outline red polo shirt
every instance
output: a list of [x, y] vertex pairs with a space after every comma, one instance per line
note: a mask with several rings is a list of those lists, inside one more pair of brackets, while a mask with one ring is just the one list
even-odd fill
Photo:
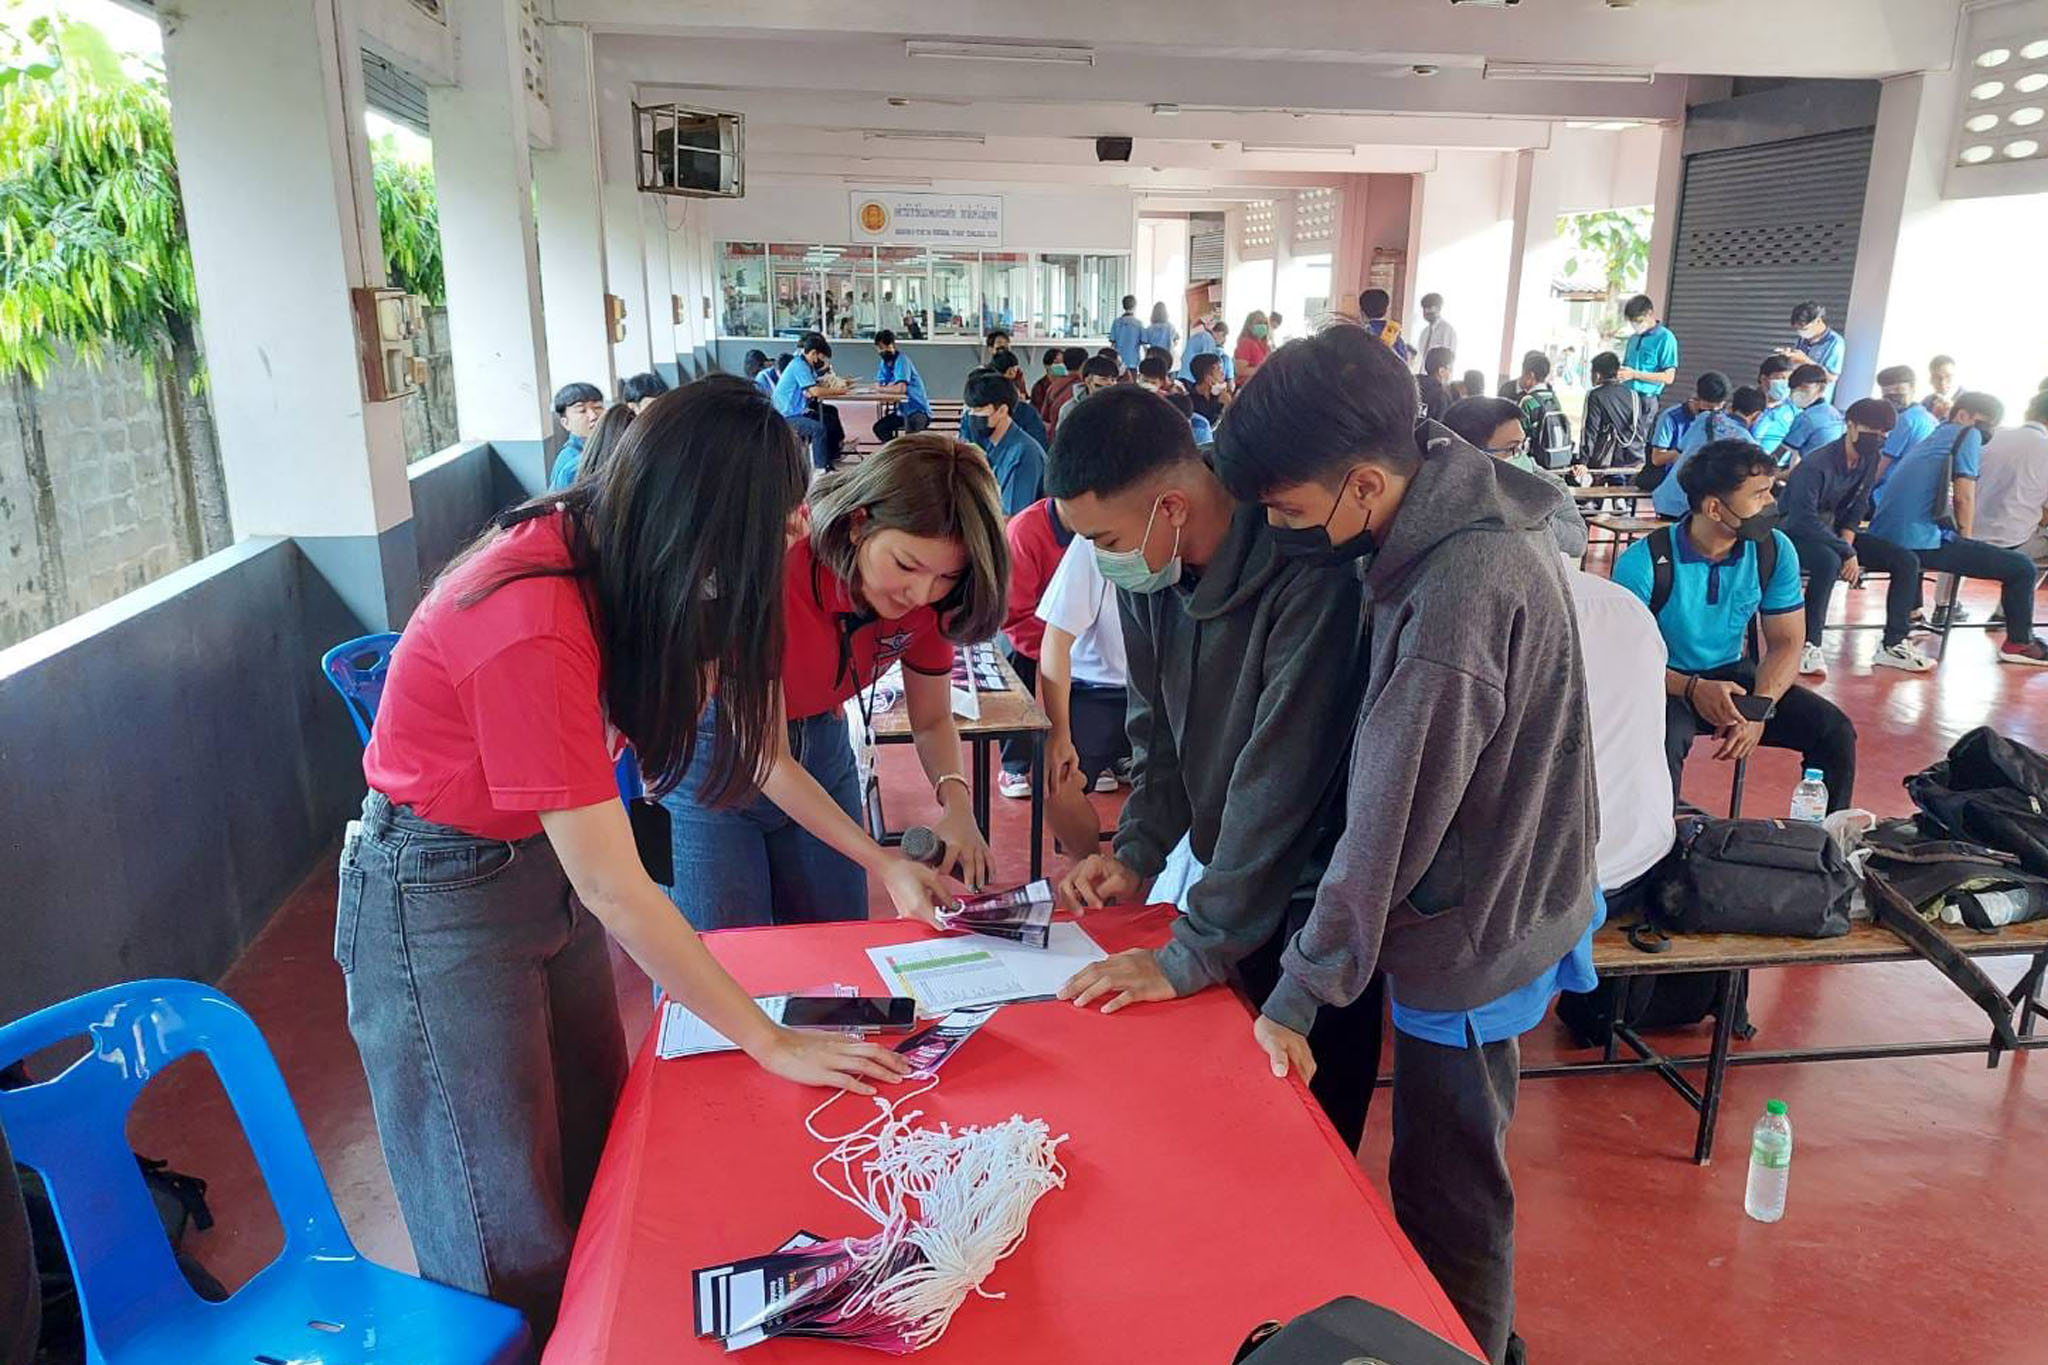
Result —
[[1073, 533], [1060, 522], [1050, 499], [1041, 499], [1012, 516], [1006, 530], [1012, 560], [1003, 630], [1018, 653], [1035, 661], [1040, 655], [1045, 624], [1037, 615], [1037, 607], [1058, 566]]
[[573, 577], [531, 577], [507, 584], [470, 606], [460, 603], [469, 592], [515, 565], [567, 566], [562, 512], [524, 520], [437, 584], [412, 616], [393, 655], [363, 768], [368, 785], [428, 820], [486, 838], [515, 840], [540, 832], [539, 811], [587, 807], [618, 795], [612, 763], [622, 743], [607, 725], [600, 696], [601, 657], [582, 589]]
[[815, 559], [808, 537], [789, 549], [785, 566], [785, 646], [782, 677], [788, 719], [799, 720], [826, 714], [872, 682], [899, 658], [906, 669], [930, 675], [951, 676], [955, 646], [943, 636], [937, 614], [929, 605], [893, 621], [874, 617], [855, 604], [848, 584]]

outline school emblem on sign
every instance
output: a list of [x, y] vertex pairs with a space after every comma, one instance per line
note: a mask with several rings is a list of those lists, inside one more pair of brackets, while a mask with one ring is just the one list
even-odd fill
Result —
[[873, 234], [880, 234], [886, 231], [890, 217], [887, 206], [881, 200], [869, 199], [862, 202], [858, 209], [858, 221], [863, 231]]

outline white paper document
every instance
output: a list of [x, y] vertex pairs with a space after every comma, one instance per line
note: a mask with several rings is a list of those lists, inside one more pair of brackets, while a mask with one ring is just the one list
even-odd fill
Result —
[[1046, 949], [979, 937], [949, 937], [867, 949], [868, 954], [889, 993], [916, 998], [922, 1015], [936, 1015], [967, 1007], [1051, 996], [1084, 966], [1109, 956], [1077, 924], [1065, 922], [1053, 924]]
[[[735, 1050], [737, 1046], [707, 1023], [673, 999], [664, 999], [660, 1016], [657, 1052], [658, 1059], [668, 1059]], [[756, 997], [756, 1002], [773, 1022], [780, 1023], [787, 995]]]

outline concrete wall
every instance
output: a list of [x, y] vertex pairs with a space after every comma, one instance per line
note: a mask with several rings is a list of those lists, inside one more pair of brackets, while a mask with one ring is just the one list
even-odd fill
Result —
[[1445, 151], [1436, 170], [1421, 177], [1417, 259], [1414, 278], [1417, 296], [1434, 291], [1446, 295], [1445, 316], [1459, 329], [1459, 367], [1477, 368], [1493, 379], [1503, 352], [1505, 315], [1514, 245], [1513, 199], [1515, 159], [1512, 155]]

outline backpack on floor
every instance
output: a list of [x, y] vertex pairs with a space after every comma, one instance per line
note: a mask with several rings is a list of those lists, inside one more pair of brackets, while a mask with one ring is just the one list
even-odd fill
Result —
[[[1701, 971], [1600, 980], [1592, 991], [1584, 993], [1560, 992], [1556, 1002], [1556, 1013], [1582, 1047], [1604, 1047], [1616, 1023], [1643, 1033], [1693, 1026], [1714, 1015], [1719, 1000], [1722, 972]], [[1736, 1036], [1745, 1039], [1755, 1036], [1746, 1011], [1746, 991], [1738, 990], [1732, 1027]], [[1624, 987], [1627, 991], [1628, 1005], [1625, 1018], [1618, 1013]]]
[[1957, 740], [1944, 760], [1905, 779], [1906, 791], [1938, 834], [1983, 845], [2015, 856], [2024, 870], [2048, 877], [2048, 757], [1987, 727], [1976, 728]]
[[1474, 1365], [1476, 1358], [1389, 1309], [1356, 1297], [1346, 1296], [1331, 1301], [1286, 1323], [1268, 1322], [1253, 1331], [1236, 1353], [1232, 1365]]
[[1678, 818], [1675, 854], [1662, 865], [1648, 902], [1646, 921], [1629, 932], [1630, 941], [1645, 951], [1662, 951], [1658, 940], [1665, 933], [1705, 934], [1726, 933], [1815, 938], [1838, 937], [1850, 931], [1849, 909], [1858, 882], [1836, 842], [1820, 824], [1771, 819], [1726, 819], [1684, 814]]

